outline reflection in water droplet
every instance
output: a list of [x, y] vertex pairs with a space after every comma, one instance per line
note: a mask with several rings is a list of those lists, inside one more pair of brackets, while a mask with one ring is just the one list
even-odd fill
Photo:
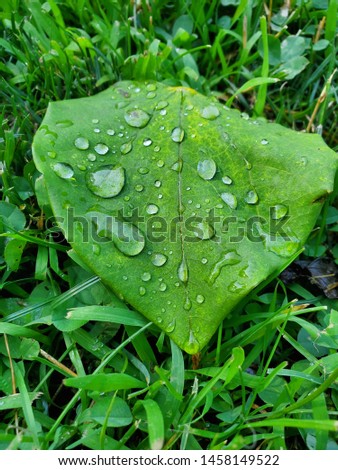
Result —
[[122, 144], [120, 148], [121, 154], [125, 155], [129, 153], [132, 149], [132, 144], [131, 142], [127, 142], [127, 143]]
[[145, 138], [143, 141], [143, 145], [146, 147], [148, 147], [152, 144], [152, 140], [149, 138]]
[[171, 135], [171, 139], [175, 142], [179, 143], [183, 141], [184, 137], [184, 130], [179, 127], [177, 127], [173, 129]]
[[134, 110], [127, 111], [124, 116], [124, 118], [128, 125], [132, 127], [139, 128], [144, 128], [148, 123], [150, 119], [150, 115], [146, 112], [140, 109], [132, 109]]
[[162, 266], [166, 263], [167, 259], [167, 256], [162, 254], [163, 253], [153, 253], [151, 257], [151, 261], [153, 265], [158, 267]]
[[262, 139], [261, 142], [262, 145], [267, 145], [269, 143], [267, 139]]
[[181, 282], [185, 284], [188, 282], [189, 274], [188, 266], [186, 260], [184, 255], [178, 269], [178, 277]]
[[195, 224], [194, 227], [194, 235], [198, 238], [202, 240], [206, 240], [211, 239], [214, 235], [214, 231], [213, 226], [209, 225], [207, 221], [203, 220], [204, 221]]
[[153, 204], [149, 204], [146, 209], [146, 212], [151, 215], [157, 214], [159, 210], [159, 207], [157, 205]]
[[241, 258], [238, 253], [234, 250], [231, 250], [224, 254], [218, 262], [213, 267], [208, 280], [209, 284], [214, 284], [215, 280], [218, 278], [221, 273], [222, 268], [225, 266], [230, 266], [235, 265], [241, 262]]
[[227, 185], [233, 184], [232, 183], [233, 181], [232, 180], [229, 176], [226, 175], [222, 177], [222, 182]]
[[223, 201], [227, 204], [229, 208], [234, 209], [238, 208], [237, 207], [237, 200], [236, 196], [231, 193], [227, 192], [223, 192], [225, 193], [221, 193], [221, 197]]
[[145, 287], [141, 286], [139, 289], [139, 293], [142, 297], [143, 296], [146, 294], [146, 290]]
[[211, 120], [215, 120], [220, 114], [219, 109], [214, 105], [211, 105], [204, 107], [201, 113], [201, 117], [205, 119]]
[[214, 177], [217, 170], [216, 164], [214, 160], [212, 159], [206, 159], [198, 162], [197, 169], [197, 171], [200, 177], [205, 180], [210, 180]]
[[115, 131], [112, 129], [108, 129], [106, 132], [107, 134], [111, 136], [115, 135]]
[[140, 184], [138, 184], [133, 188], [138, 192], [142, 192], [144, 190], [144, 186]]
[[167, 285], [163, 282], [162, 282], [159, 287], [159, 290], [162, 292], [166, 291], [167, 287]]
[[89, 141], [87, 138], [81, 137], [79, 137], [75, 139], [74, 143], [75, 147], [81, 150], [85, 150], [89, 148]]
[[149, 272], [145, 272], [141, 275], [141, 279], [146, 282], [150, 280], [151, 278], [151, 274]]
[[73, 177], [74, 173], [72, 166], [66, 163], [65, 163], [57, 162], [59, 163], [52, 164], [51, 167], [57, 176], [58, 176], [63, 179], [69, 179]]
[[288, 212], [288, 207], [282, 204], [277, 204], [271, 208], [271, 218], [275, 220], [281, 219], [281, 218], [285, 217]]
[[253, 189], [249, 191], [248, 192], [245, 198], [245, 202], [248, 204], [249, 204], [253, 205], [258, 203], [259, 199], [257, 192]]
[[87, 173], [86, 178], [86, 182], [87, 186], [94, 194], [103, 198], [110, 198], [118, 195], [121, 191], [125, 183], [125, 173], [124, 168], [120, 165], [114, 166], [110, 165], [100, 167], [94, 171]]
[[110, 148], [106, 145], [101, 143], [98, 143], [98, 144], [94, 146], [94, 150], [100, 155], [104, 155], [108, 153], [109, 149]]

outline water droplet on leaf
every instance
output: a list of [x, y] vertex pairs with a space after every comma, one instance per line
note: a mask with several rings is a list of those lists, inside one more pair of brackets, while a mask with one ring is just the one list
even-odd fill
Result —
[[210, 180], [214, 177], [217, 170], [216, 164], [214, 160], [212, 159], [206, 159], [198, 162], [197, 169], [197, 171], [200, 177], [205, 180]]
[[159, 210], [159, 207], [157, 205], [153, 204], [149, 204], [146, 209], [146, 212], [151, 215], [157, 214]]
[[213, 227], [203, 220], [204, 221], [195, 224], [194, 229], [195, 227], [194, 234], [198, 239], [205, 240], [211, 239], [214, 235], [214, 231]]
[[269, 143], [267, 139], [262, 139], [261, 142], [262, 145], [267, 145]]
[[148, 123], [150, 119], [150, 115], [146, 112], [140, 109], [132, 109], [134, 110], [127, 111], [124, 116], [124, 118], [128, 125], [132, 127], [139, 128], [144, 128]]
[[143, 296], [146, 294], [146, 290], [142, 285], [139, 289], [139, 293], [142, 297]]
[[184, 137], [184, 130], [179, 127], [177, 127], [173, 129], [171, 134], [171, 138], [174, 142], [179, 143], [183, 141]]
[[131, 142], [127, 142], [127, 143], [122, 144], [120, 148], [121, 154], [125, 155], [129, 153], [132, 149], [132, 144]]
[[162, 292], [166, 291], [167, 287], [167, 285], [163, 282], [162, 282], [159, 287], [159, 290]]
[[204, 296], [199, 294], [196, 296], [196, 302], [200, 304], [202, 304], [205, 300]]
[[249, 191], [248, 192], [245, 198], [245, 202], [248, 204], [249, 204], [253, 205], [258, 203], [259, 199], [257, 192], [253, 189]]
[[204, 107], [201, 113], [201, 117], [205, 119], [211, 120], [215, 120], [220, 114], [219, 109], [214, 105], [211, 105]]
[[89, 141], [87, 138], [81, 137], [79, 137], [75, 139], [74, 143], [75, 147], [81, 150], [87, 150], [89, 147]]
[[227, 204], [229, 208], [234, 209], [238, 208], [237, 207], [237, 200], [236, 196], [231, 193], [227, 192], [223, 192], [225, 193], [221, 193], [221, 197], [223, 201]]
[[106, 145], [101, 143], [98, 143], [98, 144], [94, 146], [94, 150], [100, 155], [104, 155], [108, 153], [109, 149], [110, 148]]
[[227, 185], [233, 184], [232, 183], [233, 181], [232, 180], [229, 176], [226, 175], [222, 177], [222, 182]]
[[286, 215], [288, 212], [288, 207], [282, 204], [277, 204], [271, 208], [271, 218], [275, 220], [281, 219], [286, 216]]
[[148, 282], [151, 278], [151, 274], [149, 272], [145, 272], [141, 275], [141, 279], [146, 282]]
[[225, 266], [230, 266], [235, 265], [241, 262], [241, 258], [238, 253], [234, 250], [231, 250], [224, 254], [220, 259], [214, 266], [210, 274], [208, 282], [212, 285], [214, 283], [221, 273], [222, 268]]
[[152, 140], [149, 138], [147, 138], [143, 140], [143, 144], [145, 147], [149, 147], [152, 143]]
[[107, 166], [103, 166], [91, 172], [88, 172], [86, 176], [86, 183], [88, 187], [94, 194], [103, 198], [109, 198], [118, 195], [121, 191], [125, 183], [125, 173], [124, 168], [120, 165], [113, 166], [108, 164]]
[[69, 179], [73, 177], [74, 173], [72, 166], [66, 163], [65, 163], [57, 162], [59, 163], [52, 164], [51, 167], [57, 176], [58, 176], [63, 179]]
[[151, 257], [151, 261], [153, 265], [158, 267], [162, 266], [166, 263], [167, 259], [167, 256], [162, 254], [163, 253], [153, 253], [153, 254]]
[[183, 256], [182, 260], [178, 268], [178, 277], [181, 282], [185, 284], [188, 282], [189, 275], [188, 266], [185, 257]]

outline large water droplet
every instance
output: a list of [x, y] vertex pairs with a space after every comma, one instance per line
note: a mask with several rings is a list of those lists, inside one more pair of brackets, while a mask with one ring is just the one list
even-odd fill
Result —
[[223, 192], [225, 193], [221, 193], [221, 197], [223, 201], [227, 204], [229, 208], [234, 209], [238, 208], [237, 207], [237, 200], [236, 196], [231, 193], [227, 192]]
[[141, 279], [146, 282], [148, 282], [151, 278], [151, 274], [149, 272], [145, 272], [141, 275]]
[[282, 204], [277, 204], [271, 208], [271, 218], [275, 220], [281, 219], [286, 216], [286, 215], [288, 212], [288, 207]]
[[110, 148], [106, 145], [102, 143], [98, 143], [98, 144], [94, 146], [94, 150], [100, 155], [104, 155], [108, 153], [109, 149]]
[[198, 340], [195, 337], [192, 331], [190, 331], [189, 338], [189, 339], [184, 345], [184, 350], [189, 354], [195, 354], [199, 351], [200, 347]]
[[86, 176], [86, 182], [88, 187], [94, 194], [103, 198], [110, 198], [118, 195], [121, 191], [125, 183], [125, 173], [124, 168], [120, 165], [113, 166], [108, 164], [107, 166], [103, 166], [91, 172], [88, 172]]
[[173, 129], [171, 135], [171, 139], [175, 142], [179, 143], [183, 141], [185, 133], [184, 134], [184, 130], [179, 127], [177, 127]]
[[149, 204], [146, 209], [146, 212], [151, 215], [157, 214], [159, 210], [159, 207], [157, 205], [153, 204]]
[[132, 149], [132, 144], [131, 142], [127, 142], [127, 143], [122, 144], [120, 148], [121, 154], [125, 155], [129, 153]]
[[145, 238], [141, 230], [130, 222], [122, 220], [116, 217], [110, 216], [104, 213], [96, 211], [93, 211], [86, 214], [89, 219], [97, 228], [97, 233], [100, 237], [104, 237], [112, 240], [117, 249], [122, 253], [128, 256], [136, 256], [145, 248]]
[[232, 180], [229, 176], [226, 175], [222, 177], [222, 182], [227, 185], [233, 184], [232, 183], [233, 181]]
[[166, 263], [167, 259], [167, 256], [161, 253], [153, 253], [151, 257], [151, 261], [153, 265], [158, 267], [162, 266]]
[[197, 171], [200, 177], [205, 180], [210, 180], [214, 177], [217, 170], [216, 164], [214, 160], [212, 159], [206, 159], [198, 162], [197, 169]]
[[210, 120], [215, 120], [220, 114], [219, 109], [214, 105], [209, 105], [202, 109], [201, 116], [202, 118]]
[[189, 274], [188, 266], [186, 260], [184, 255], [178, 269], [178, 277], [181, 282], [185, 284], [188, 282]]
[[204, 240], [211, 239], [214, 235], [214, 231], [213, 227], [203, 220], [204, 221], [195, 224], [194, 227], [194, 235], [198, 238], [202, 240]]
[[249, 204], [253, 205], [258, 203], [259, 199], [257, 192], [253, 189], [249, 191], [248, 192], [245, 198], [245, 202], [248, 204]]
[[72, 166], [66, 163], [65, 163], [57, 162], [59, 163], [52, 164], [51, 167], [57, 176], [58, 176], [63, 179], [69, 179], [73, 177], [74, 173]]
[[144, 128], [148, 123], [150, 119], [150, 115], [146, 112], [140, 109], [132, 109], [134, 110], [127, 111], [124, 116], [124, 118], [128, 125], [132, 127], [139, 128]]
[[213, 267], [208, 280], [209, 284], [214, 284], [215, 280], [218, 278], [221, 273], [221, 271], [224, 266], [228, 266], [235, 265], [241, 262], [241, 258], [239, 254], [234, 250], [231, 250], [224, 254], [218, 262]]
[[81, 150], [87, 150], [89, 147], [89, 141], [87, 138], [81, 137], [79, 137], [75, 139], [74, 143], [75, 147]]

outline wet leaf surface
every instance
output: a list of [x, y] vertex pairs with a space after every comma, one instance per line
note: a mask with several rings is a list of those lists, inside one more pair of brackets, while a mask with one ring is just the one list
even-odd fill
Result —
[[316, 220], [323, 202], [332, 189], [336, 166], [336, 156], [317, 135], [301, 134], [261, 120], [253, 120], [189, 89], [168, 87], [157, 83], [121, 82], [94, 97], [51, 103], [35, 138], [33, 149], [36, 165], [44, 176], [50, 204], [67, 239], [80, 257], [114, 292], [166, 332], [181, 348], [192, 354], [205, 346], [222, 320], [255, 287], [270, 275], [282, 268], [303, 245]]

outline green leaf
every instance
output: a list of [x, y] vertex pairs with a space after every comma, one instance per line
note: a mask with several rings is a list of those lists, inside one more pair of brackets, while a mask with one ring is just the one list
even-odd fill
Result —
[[149, 442], [151, 450], [159, 450], [162, 448], [164, 440], [164, 421], [161, 409], [157, 403], [154, 400], [148, 399], [137, 401], [135, 408], [143, 406], [146, 412], [148, 426]]
[[[100, 424], [103, 424], [107, 422], [107, 427], [116, 427], [127, 426], [132, 422], [133, 418], [129, 407], [125, 401], [118, 397], [104, 397], [99, 399], [98, 399], [91, 409], [89, 411], [88, 415], [94, 420]], [[109, 415], [107, 420], [107, 410], [110, 410]], [[113, 405], [110, 404], [113, 399]]]
[[303, 245], [314, 225], [324, 201], [332, 190], [337, 158], [319, 136], [294, 132], [278, 125], [253, 120], [189, 89], [168, 87], [156, 82], [121, 82], [93, 97], [51, 103], [42, 124], [35, 137], [33, 148], [35, 163], [44, 176], [49, 200], [58, 222], [75, 252], [117, 295], [160, 327], [183, 349], [192, 354], [204, 347], [228, 313], [259, 284], [287, 264]]
[[102, 392], [107, 392], [115, 390], [122, 390], [136, 388], [142, 388], [147, 387], [145, 383], [133, 377], [126, 374], [120, 373], [103, 373], [101, 374], [89, 375], [81, 377], [68, 378], [64, 380], [65, 385], [72, 387]]

